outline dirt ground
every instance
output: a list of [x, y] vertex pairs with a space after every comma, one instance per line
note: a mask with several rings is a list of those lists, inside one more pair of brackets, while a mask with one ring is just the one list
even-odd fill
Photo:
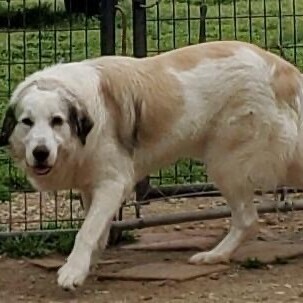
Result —
[[[159, 261], [164, 262], [175, 262], [186, 263], [187, 259], [197, 250], [191, 249], [185, 249], [181, 251], [140, 251], [126, 250], [120, 247], [111, 247], [105, 251], [102, 260], [120, 260], [121, 263], [101, 265], [93, 271], [82, 287], [73, 292], [68, 292], [59, 288], [56, 283], [56, 271], [44, 269], [30, 264], [22, 259], [16, 260], [10, 259], [4, 256], [0, 257], [0, 302], [69, 302], [73, 303], [80, 302], [132, 303], [143, 302], [223, 302], [245, 302], [249, 303], [260, 302], [276, 303], [281, 302], [303, 302], [303, 257], [298, 257], [290, 260], [285, 264], [269, 264], [260, 269], [248, 269], [236, 263], [231, 263], [230, 268], [226, 271], [182, 282], [177, 282], [168, 280], [156, 281], [136, 281], [102, 280], [96, 279], [99, 272], [115, 272], [122, 268]], [[270, 238], [289, 240], [289, 242], [303, 244], [303, 212], [297, 212], [290, 214], [277, 216], [277, 214], [262, 215], [260, 219], [261, 232], [257, 235], [266, 241]], [[227, 231], [229, 224], [229, 219], [187, 223], [177, 225], [156, 227], [135, 231], [138, 240], [147, 234], [167, 233], [168, 234], [189, 231], [215, 231], [221, 238]], [[183, 199], [157, 203], [143, 208], [143, 215], [206, 208], [224, 204], [224, 200], [217, 198]]]

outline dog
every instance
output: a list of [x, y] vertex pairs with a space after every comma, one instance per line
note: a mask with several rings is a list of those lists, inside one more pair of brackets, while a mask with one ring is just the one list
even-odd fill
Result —
[[70, 63], [56, 64], [34, 73], [21, 82], [14, 91], [7, 107], [0, 136], [0, 146], [6, 146], [15, 162], [23, 170], [34, 187], [42, 192], [74, 188], [81, 192], [86, 213], [84, 222], [76, 236], [74, 246], [66, 262], [58, 271], [58, 284], [65, 289], [73, 289], [82, 284], [89, 273], [95, 253], [105, 248], [112, 219], [121, 204], [131, 193], [136, 183], [151, 173], [184, 157], [198, 159], [207, 165], [208, 173], [230, 205], [232, 216], [231, 227], [227, 236], [212, 250], [195, 254], [188, 261], [193, 264], [227, 262], [238, 247], [257, 231], [258, 214], [253, 201], [254, 189], [270, 190], [281, 184], [295, 186], [303, 184], [303, 89], [301, 73], [297, 68], [279, 56], [248, 43], [236, 41], [216, 41], [184, 47], [151, 57], [139, 58], [116, 56], [107, 56]]

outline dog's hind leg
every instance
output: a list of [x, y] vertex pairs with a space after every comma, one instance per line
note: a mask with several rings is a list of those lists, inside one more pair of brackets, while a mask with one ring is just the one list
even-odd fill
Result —
[[231, 209], [232, 218], [230, 230], [228, 234], [215, 248], [210, 251], [197, 253], [190, 258], [189, 262], [193, 264], [199, 264], [203, 263], [210, 264], [226, 262], [230, 260], [231, 256], [240, 245], [243, 242], [253, 235], [257, 232], [257, 228], [258, 214], [255, 206], [253, 202], [253, 193], [239, 194], [237, 196], [237, 192], [233, 192], [232, 194], [225, 195]]

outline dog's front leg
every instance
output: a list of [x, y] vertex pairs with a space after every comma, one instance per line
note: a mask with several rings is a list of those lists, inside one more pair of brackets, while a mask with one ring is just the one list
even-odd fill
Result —
[[[93, 266], [97, 264], [101, 253], [106, 247], [108, 241], [111, 225], [109, 224], [106, 228], [101, 237], [99, 240], [97, 248], [94, 251], [91, 258], [91, 266]], [[92, 201], [92, 196], [90, 191], [88, 190], [83, 190], [82, 189], [81, 194], [83, 205], [85, 218], [87, 215], [91, 205]]]
[[99, 240], [107, 231], [112, 219], [122, 202], [128, 188], [131, 188], [123, 181], [117, 177], [117, 179], [104, 181], [99, 184], [92, 192], [92, 201], [83, 224], [76, 237], [73, 249], [67, 260], [66, 264], [58, 270], [58, 284], [65, 289], [73, 289], [83, 283], [89, 272], [91, 263], [92, 253], [97, 249]]

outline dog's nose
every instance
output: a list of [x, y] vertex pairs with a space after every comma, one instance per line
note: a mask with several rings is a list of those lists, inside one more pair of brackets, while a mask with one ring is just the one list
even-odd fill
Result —
[[45, 145], [38, 145], [33, 151], [33, 155], [35, 159], [39, 162], [43, 162], [47, 159], [49, 155], [49, 151]]

